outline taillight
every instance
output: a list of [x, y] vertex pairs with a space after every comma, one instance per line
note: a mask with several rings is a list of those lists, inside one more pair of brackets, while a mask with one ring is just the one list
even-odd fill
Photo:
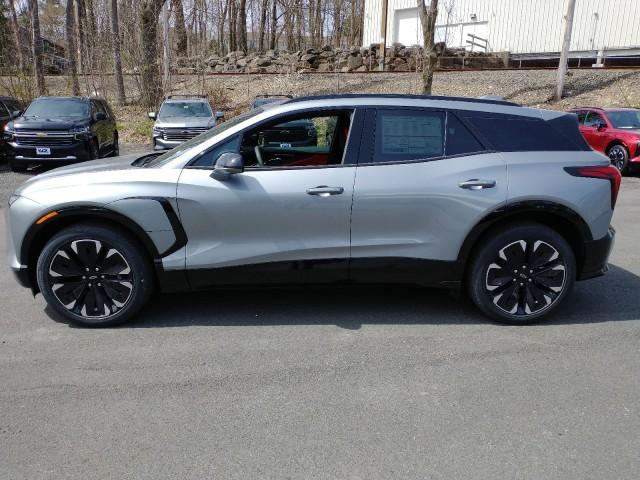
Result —
[[605, 179], [609, 181], [611, 185], [611, 207], [614, 208], [618, 195], [621, 183], [621, 174], [619, 170], [613, 166], [583, 166], [579, 167], [565, 167], [565, 171], [566, 171], [573, 176], [579, 177]]

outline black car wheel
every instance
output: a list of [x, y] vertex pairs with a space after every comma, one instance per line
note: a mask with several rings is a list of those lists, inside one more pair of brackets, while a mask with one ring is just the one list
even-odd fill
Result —
[[91, 140], [89, 146], [89, 157], [92, 161], [93, 160], [100, 158], [99, 155], [99, 149], [98, 144], [96, 140]]
[[502, 323], [525, 324], [537, 321], [557, 308], [573, 287], [576, 275], [575, 258], [571, 248], [565, 239], [555, 231], [543, 225], [535, 224], [522, 224], [508, 227], [487, 239], [480, 247], [472, 261], [469, 278], [469, 293], [475, 304], [488, 316]]
[[9, 160], [9, 166], [12, 172], [24, 172], [27, 170], [27, 166], [25, 164], [17, 163], [13, 161]]
[[117, 134], [114, 134], [111, 154], [108, 156], [112, 157], [116, 157], [120, 155], [119, 150], [119, 142]]
[[620, 172], [626, 174], [628, 167], [629, 153], [626, 148], [622, 145], [617, 144], [612, 146], [607, 153], [612, 165], [616, 167]]
[[82, 224], [70, 227], [58, 233], [45, 245], [37, 264], [37, 281], [41, 291], [49, 306], [68, 321], [84, 326], [99, 327], [110, 326], [126, 321], [140, 309], [150, 296], [153, 285], [153, 272], [138, 243], [124, 232], [97, 224]]

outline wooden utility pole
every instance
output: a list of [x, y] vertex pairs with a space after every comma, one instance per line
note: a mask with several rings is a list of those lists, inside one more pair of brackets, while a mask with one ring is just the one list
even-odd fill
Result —
[[576, 0], [569, 0], [565, 20], [566, 21], [562, 49], [560, 56], [557, 77], [557, 86], [554, 98], [557, 101], [561, 100], [563, 93], [564, 85], [568, 64], [568, 56], [572, 34], [574, 13], [575, 13]]
[[381, 30], [381, 36], [382, 40], [380, 46], [380, 53], [381, 57], [379, 61], [380, 71], [384, 71], [385, 65], [386, 48], [387, 28], [388, 0], [382, 0]]

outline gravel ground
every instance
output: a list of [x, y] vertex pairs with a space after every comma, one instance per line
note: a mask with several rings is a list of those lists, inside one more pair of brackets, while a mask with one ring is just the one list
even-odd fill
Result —
[[[434, 290], [374, 288], [361, 289], [245, 290], [156, 297], [134, 322], [115, 329], [93, 330], [74, 328], [51, 319], [40, 294], [36, 298], [16, 284], [6, 267], [0, 267], [0, 478], [12, 479], [244, 479], [253, 478], [328, 479], [489, 479], [636, 480], [640, 471], [640, 350], [640, 255], [637, 241], [640, 236], [640, 178], [625, 178], [613, 221], [619, 233], [607, 276], [578, 284], [571, 298], [547, 324], [521, 328], [489, 324], [469, 303]], [[0, 172], [0, 197], [4, 198], [26, 176]], [[0, 257], [5, 253], [4, 211], [0, 211]]]

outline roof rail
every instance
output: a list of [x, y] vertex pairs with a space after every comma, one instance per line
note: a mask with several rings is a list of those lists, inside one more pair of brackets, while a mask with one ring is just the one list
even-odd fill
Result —
[[259, 94], [254, 97], [255, 98], [283, 98], [294, 99], [293, 95], [287, 94]]
[[296, 97], [284, 103], [295, 103], [303, 101], [348, 98], [399, 98], [423, 100], [430, 100], [453, 101], [512, 106], [516, 106], [520, 107], [520, 105], [515, 103], [504, 100], [483, 99], [467, 97], [425, 95], [403, 94], [354, 94], [337, 94]]

